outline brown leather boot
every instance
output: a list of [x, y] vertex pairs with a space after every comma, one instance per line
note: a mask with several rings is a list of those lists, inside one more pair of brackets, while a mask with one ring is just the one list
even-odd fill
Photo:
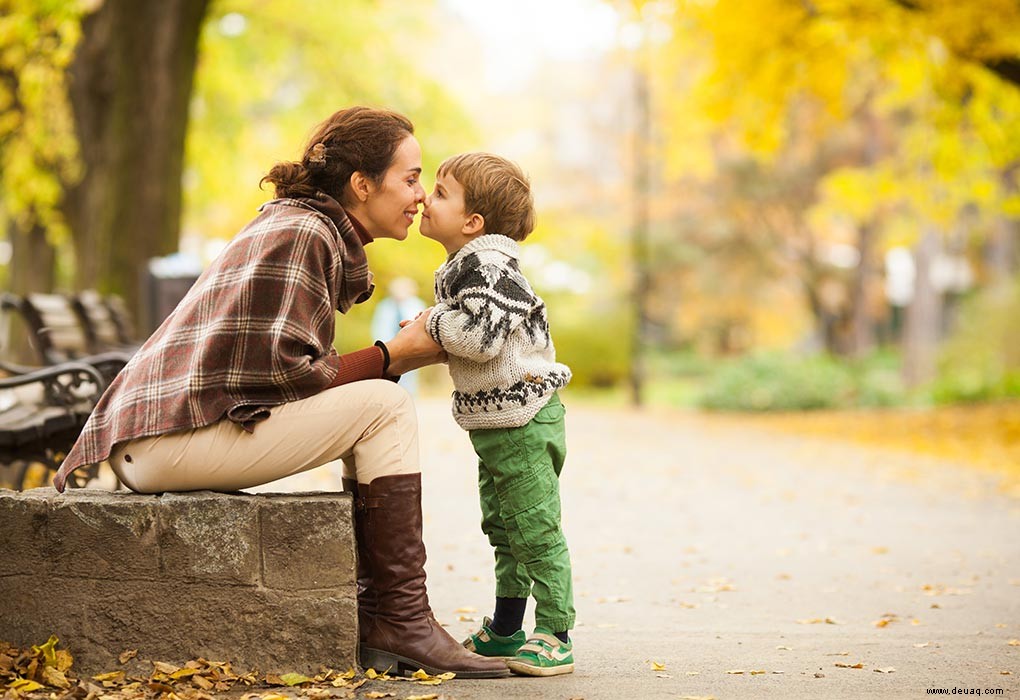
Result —
[[372, 584], [372, 578], [368, 555], [366, 550], [364, 530], [366, 510], [363, 503], [359, 502], [358, 482], [354, 479], [341, 478], [344, 491], [352, 493], [354, 501], [354, 514], [355, 534], [357, 545], [357, 585], [359, 636], [359, 642], [364, 643], [369, 629], [374, 623], [376, 604], [376, 596]]
[[459, 678], [491, 678], [509, 676], [509, 669], [502, 660], [484, 657], [470, 652], [446, 632], [433, 617], [426, 592], [424, 563], [427, 555], [422, 541], [421, 474], [407, 474], [378, 477], [369, 484], [358, 484], [360, 500], [365, 506], [362, 531], [376, 600], [374, 621], [363, 638], [360, 650], [360, 665], [381, 672], [412, 673], [420, 668], [431, 674], [454, 672]]

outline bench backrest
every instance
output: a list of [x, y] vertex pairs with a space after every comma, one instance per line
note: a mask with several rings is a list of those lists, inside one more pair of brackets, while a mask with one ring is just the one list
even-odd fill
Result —
[[90, 351], [89, 337], [68, 297], [58, 294], [31, 293], [21, 298], [21, 310], [32, 331], [36, 348], [45, 364], [54, 364], [86, 356]]
[[118, 348], [123, 345], [120, 330], [109, 307], [105, 302], [102, 296], [95, 290], [85, 290], [77, 294], [73, 300], [73, 307], [86, 331], [92, 352], [96, 353]]

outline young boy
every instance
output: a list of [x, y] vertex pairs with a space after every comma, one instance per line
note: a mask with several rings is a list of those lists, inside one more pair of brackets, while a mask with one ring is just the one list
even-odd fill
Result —
[[[569, 368], [556, 362], [544, 305], [519, 270], [519, 244], [534, 228], [534, 204], [527, 178], [514, 163], [488, 153], [467, 153], [450, 158], [440, 165], [433, 194], [426, 201], [420, 225], [421, 234], [442, 244], [449, 256], [435, 275], [435, 303], [426, 323], [431, 337], [446, 350], [454, 386], [453, 413], [458, 424], [468, 432], [479, 459], [479, 484], [483, 529], [495, 551], [496, 597], [495, 612], [463, 645], [484, 656], [505, 657], [511, 670], [523, 675], [547, 676], [573, 672], [572, 644], [567, 633], [575, 624], [570, 557], [560, 523], [559, 477], [565, 457], [564, 409], [556, 392], [572, 378]], [[527, 639], [522, 628], [527, 599], [532, 594], [537, 604], [535, 633]]]

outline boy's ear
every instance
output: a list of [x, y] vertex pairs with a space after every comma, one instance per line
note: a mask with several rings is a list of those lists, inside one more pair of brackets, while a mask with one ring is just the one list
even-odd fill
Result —
[[351, 176], [350, 181], [351, 188], [357, 201], [363, 203], [367, 200], [373, 188], [373, 184], [364, 174], [359, 171], [355, 171]]
[[484, 232], [484, 217], [477, 213], [472, 213], [468, 218], [462, 228], [462, 233], [469, 235], [475, 235]]

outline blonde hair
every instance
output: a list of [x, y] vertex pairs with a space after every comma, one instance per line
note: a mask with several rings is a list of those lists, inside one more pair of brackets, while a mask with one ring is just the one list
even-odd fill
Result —
[[464, 189], [465, 213], [470, 214], [477, 213], [484, 218], [486, 233], [501, 234], [518, 241], [524, 240], [535, 228], [534, 202], [527, 176], [515, 163], [499, 156], [487, 153], [473, 152], [450, 157], [441, 164], [438, 172], [439, 176], [451, 175]]

